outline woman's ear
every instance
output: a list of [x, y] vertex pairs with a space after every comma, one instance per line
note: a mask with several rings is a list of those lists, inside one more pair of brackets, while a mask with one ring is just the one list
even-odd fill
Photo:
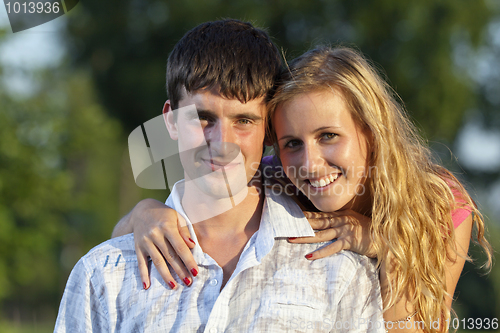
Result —
[[174, 116], [174, 112], [171, 107], [170, 100], [167, 100], [164, 105], [163, 110], [163, 115], [166, 126], [172, 140], [178, 140], [178, 132], [176, 120]]

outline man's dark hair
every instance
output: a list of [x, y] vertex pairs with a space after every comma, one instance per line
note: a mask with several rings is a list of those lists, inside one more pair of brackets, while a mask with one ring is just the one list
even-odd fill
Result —
[[274, 85], [274, 81], [279, 72], [282, 63], [278, 49], [272, 42], [268, 34], [249, 23], [230, 19], [204, 23], [187, 32], [175, 46], [168, 59], [166, 76], [167, 82], [167, 92], [173, 109], [177, 109], [184, 87], [188, 93], [201, 89], [217, 89], [221, 95], [227, 98], [236, 98], [244, 103], [259, 97], [264, 97]]

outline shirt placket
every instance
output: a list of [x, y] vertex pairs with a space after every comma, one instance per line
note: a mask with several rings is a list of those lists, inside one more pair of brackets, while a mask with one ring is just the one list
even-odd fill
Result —
[[217, 277], [215, 277], [209, 281], [209, 285], [214, 285], [220, 292], [216, 300], [210, 315], [206, 326], [204, 332], [211, 333], [218, 333], [226, 331], [227, 325], [229, 319], [230, 311], [237, 311], [237, 309], [231, 309], [229, 305], [230, 300], [241, 277], [242, 272], [255, 266], [261, 263], [256, 259], [254, 249], [255, 245], [255, 233], [247, 244], [242, 252], [239, 262], [233, 274], [222, 290], [220, 290], [223, 274], [222, 269], [218, 266], [216, 272]]

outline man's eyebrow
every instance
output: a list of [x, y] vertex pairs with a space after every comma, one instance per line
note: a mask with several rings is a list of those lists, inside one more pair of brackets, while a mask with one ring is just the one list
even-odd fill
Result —
[[214, 112], [210, 110], [204, 109], [197, 109], [197, 115], [200, 116], [200, 115], [204, 116], [217, 117], [217, 114]]
[[[231, 115], [230, 116], [231, 119], [239, 119], [244, 118], [256, 121], [264, 119], [263, 118], [263, 117], [257, 114], [249, 112], [241, 112], [243, 113], [238, 113]], [[216, 113], [210, 110], [204, 109], [198, 109], [197, 112], [198, 116], [209, 116], [215, 118], [219, 117], [220, 116]]]
[[244, 118], [252, 120], [262, 120], [263, 118], [263, 117], [257, 114], [252, 113], [248, 112], [244, 112], [242, 113], [238, 113], [231, 116], [230, 118], [235, 119], [239, 119]]

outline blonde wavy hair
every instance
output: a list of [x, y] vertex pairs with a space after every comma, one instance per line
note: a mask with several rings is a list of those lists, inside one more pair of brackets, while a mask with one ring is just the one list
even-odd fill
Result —
[[[446, 292], [445, 262], [456, 255], [455, 235], [451, 212], [463, 206], [472, 211], [476, 232], [473, 239], [483, 247], [488, 257], [487, 267], [491, 266], [491, 248], [485, 237], [485, 227], [483, 219], [475, 204], [462, 185], [452, 173], [434, 162], [430, 151], [407, 116], [396, 93], [381, 77], [361, 54], [352, 49], [344, 47], [320, 47], [304, 54], [291, 62], [281, 75], [269, 101], [269, 119], [271, 119], [277, 106], [306, 92], [337, 89], [341, 91], [354, 120], [360, 128], [370, 130], [373, 155], [369, 164], [376, 170], [367, 181], [372, 193], [372, 238], [376, 248], [379, 264], [389, 264], [380, 260], [392, 254], [395, 274], [390, 282], [390, 290], [387, 309], [404, 296], [418, 312], [413, 319], [425, 322], [425, 332], [437, 332], [427, 324], [437, 319], [445, 320], [450, 318], [450, 313], [446, 305], [446, 296], [453, 297]], [[462, 204], [455, 203], [455, 196], [464, 200]], [[275, 133], [270, 129], [270, 136], [276, 142]], [[445, 324], [436, 331], [446, 331]]]

